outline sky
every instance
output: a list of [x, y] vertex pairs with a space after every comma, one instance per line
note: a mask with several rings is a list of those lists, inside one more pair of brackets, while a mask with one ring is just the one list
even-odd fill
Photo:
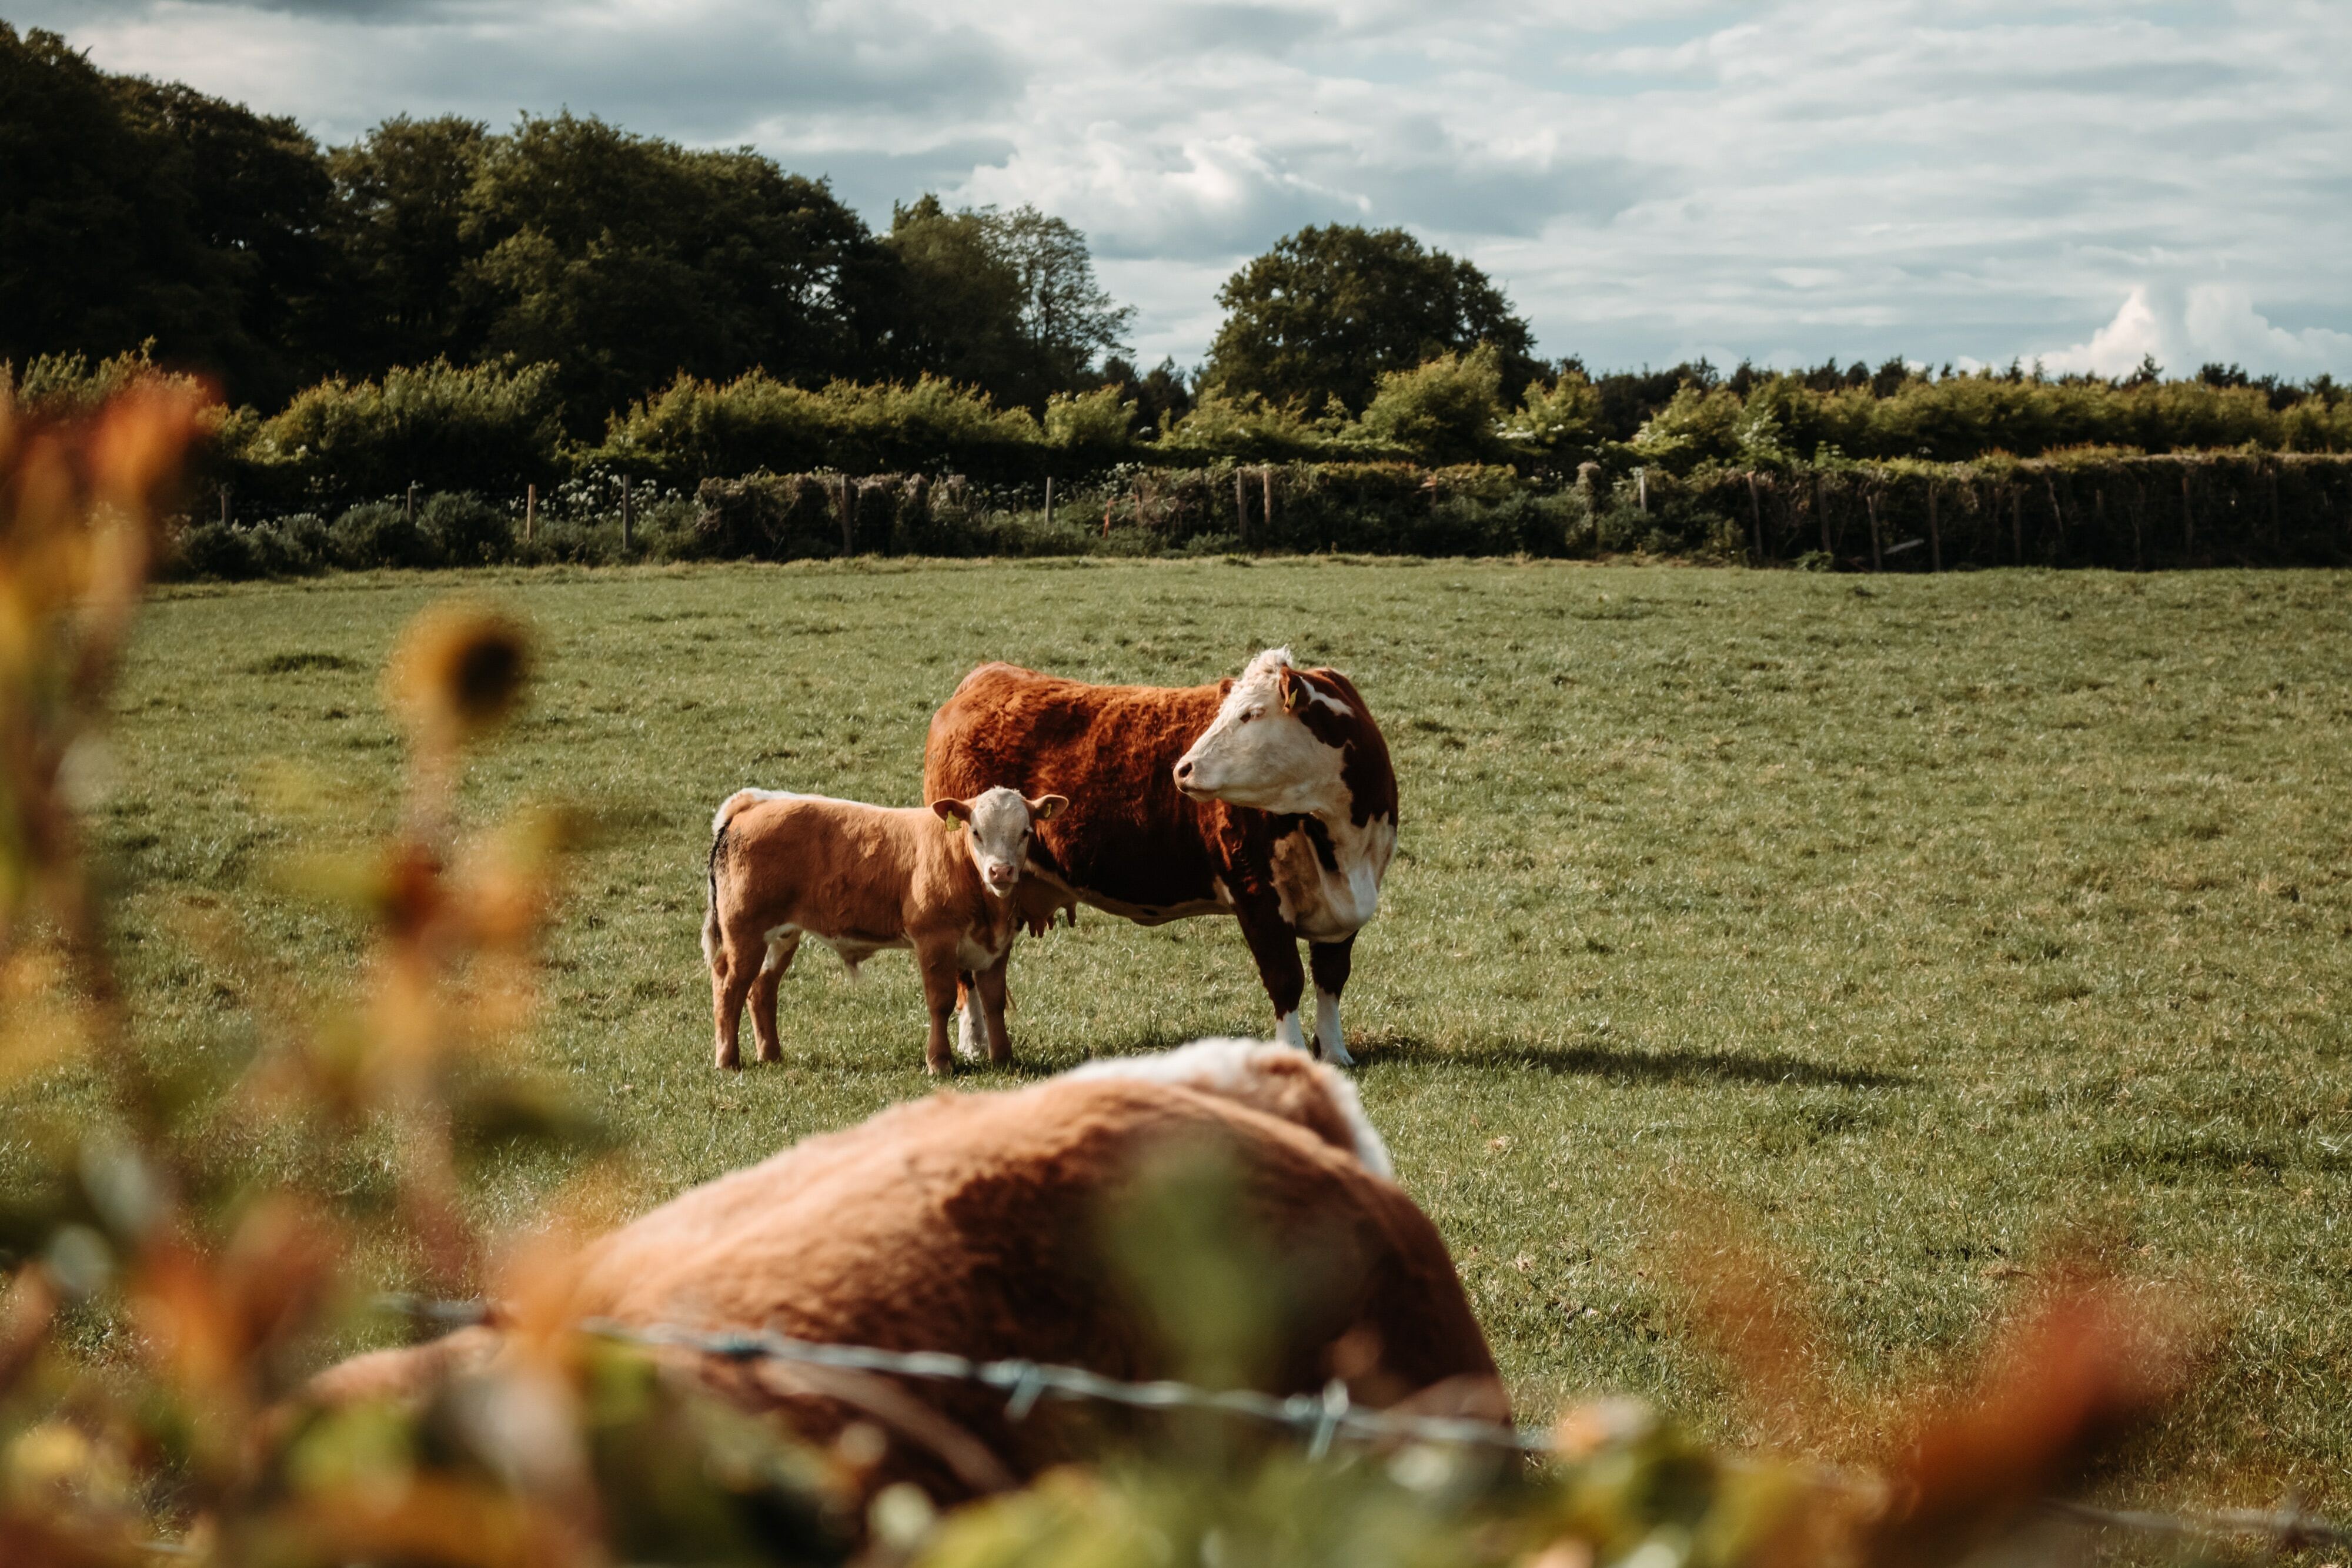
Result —
[[1214, 293], [1241, 262], [1307, 223], [1394, 225], [1486, 268], [1532, 325], [1541, 352], [1605, 369], [1684, 361], [2009, 362], [2123, 374], [2149, 354], [2176, 374], [2215, 361], [2293, 378], [2352, 372], [2352, 6], [2340, 0], [2130, 4], [2058, 0], [1594, 0], [1553, 4], [1087, 4], [1053, 0], [0, 0], [7, 21], [58, 29], [103, 67], [183, 80], [345, 141], [388, 115], [457, 112], [496, 124], [562, 108], [695, 145], [751, 145], [833, 188], [879, 226], [896, 201], [934, 190], [952, 204], [1037, 204], [1087, 233], [1107, 287], [1139, 309], [1131, 338], [1141, 360], [1201, 361], [1221, 317]]

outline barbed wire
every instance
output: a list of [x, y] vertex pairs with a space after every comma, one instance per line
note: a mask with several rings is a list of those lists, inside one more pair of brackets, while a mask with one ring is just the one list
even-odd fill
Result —
[[[945, 1352], [910, 1351], [803, 1340], [765, 1330], [698, 1330], [668, 1323], [642, 1326], [593, 1318], [577, 1325], [583, 1333], [646, 1348], [682, 1349], [732, 1361], [774, 1360], [931, 1380], [971, 1383], [1006, 1394], [1007, 1418], [1021, 1421], [1042, 1398], [1088, 1400], [1150, 1410], [1199, 1409], [1282, 1427], [1305, 1437], [1309, 1458], [1321, 1458], [1339, 1437], [1458, 1444], [1538, 1454], [1554, 1452], [1560, 1447], [1551, 1432], [1470, 1418], [1425, 1416], [1356, 1407], [1336, 1378], [1318, 1394], [1281, 1397], [1244, 1389], [1212, 1390], [1171, 1380], [1124, 1382], [1081, 1368], [1018, 1359], [978, 1360]], [[2151, 1534], [2210, 1540], [2260, 1538], [2280, 1553], [2321, 1545], [2352, 1545], [2352, 1531], [2289, 1503], [2273, 1510], [2237, 1509], [2174, 1512], [2107, 1509], [2065, 1499], [2042, 1501], [2044, 1512], [2074, 1523]], [[488, 1323], [493, 1315], [484, 1303], [395, 1295], [378, 1298], [383, 1310], [452, 1327]]]
[[[771, 1360], [932, 1380], [971, 1383], [1006, 1394], [1006, 1416], [1020, 1421], [1044, 1398], [1091, 1401], [1149, 1410], [1199, 1409], [1284, 1427], [1306, 1437], [1309, 1457], [1320, 1458], [1339, 1437], [1483, 1446], [1525, 1452], [1548, 1452], [1555, 1446], [1549, 1433], [1487, 1420], [1406, 1415], [1355, 1406], [1341, 1381], [1333, 1379], [1318, 1393], [1277, 1396], [1249, 1389], [1208, 1389], [1176, 1381], [1126, 1382], [1077, 1367], [1013, 1358], [982, 1361], [945, 1352], [907, 1351], [803, 1340], [764, 1330], [698, 1330], [668, 1323], [642, 1326], [593, 1318], [576, 1325], [583, 1333], [647, 1348], [685, 1349], [730, 1361]], [[474, 1325], [490, 1321], [487, 1309], [478, 1302], [431, 1302], [394, 1296], [383, 1301], [384, 1308], [436, 1322]]]

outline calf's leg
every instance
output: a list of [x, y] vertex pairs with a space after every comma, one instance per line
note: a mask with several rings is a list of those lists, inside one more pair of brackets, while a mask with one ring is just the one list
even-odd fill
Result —
[[792, 931], [765, 943], [764, 958], [754, 977], [751, 989], [751, 1009], [758, 1049], [758, 1060], [762, 1062], [778, 1062], [782, 1060], [778, 1020], [778, 991], [781, 979], [789, 968], [803, 936], [799, 931]]
[[1276, 1015], [1275, 1040], [1304, 1051], [1307, 1047], [1298, 1014], [1306, 984], [1306, 974], [1298, 954], [1297, 939], [1281, 915], [1276, 899], [1270, 894], [1237, 900], [1235, 914]]
[[929, 1019], [925, 1058], [926, 1071], [934, 1075], [946, 1074], [951, 1068], [948, 1024], [957, 1004], [959, 976], [953, 936], [942, 941], [924, 942], [919, 939], [915, 951]]
[[1315, 1043], [1318, 1056], [1340, 1066], [1353, 1066], [1353, 1060], [1346, 1049], [1340, 1023], [1339, 999], [1350, 972], [1354, 933], [1338, 943], [1308, 943], [1309, 965], [1316, 994]]
[[715, 1041], [715, 1067], [724, 1070], [738, 1070], [740, 1065], [738, 1039], [744, 1004], [754, 979], [757, 967], [754, 956], [761, 945], [744, 946], [735, 932], [722, 932], [714, 951], [711, 962]]
[[990, 967], [978, 972], [974, 977], [982, 1009], [990, 1061], [1003, 1067], [1012, 1061], [1012, 1053], [1005, 1017], [1007, 992], [1006, 974], [1009, 964], [1009, 951]]

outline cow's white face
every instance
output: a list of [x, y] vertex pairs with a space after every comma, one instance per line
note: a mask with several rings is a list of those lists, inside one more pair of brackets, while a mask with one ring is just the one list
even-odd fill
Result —
[[1066, 798], [1055, 794], [1030, 800], [1010, 788], [994, 787], [970, 800], [945, 799], [932, 802], [931, 810], [951, 827], [961, 822], [970, 828], [965, 836], [967, 847], [985, 885], [999, 896], [1010, 891], [1021, 876], [1037, 822], [1047, 821], [1067, 804]]
[[1293, 668], [1288, 649], [1272, 649], [1256, 655], [1226, 695], [1216, 718], [1173, 766], [1174, 782], [1185, 796], [1276, 812], [1328, 813], [1346, 811], [1349, 799], [1341, 777], [1344, 751], [1319, 739], [1297, 716], [1310, 704], [1320, 703], [1347, 714], [1354, 711], [1336, 698], [1318, 690]]

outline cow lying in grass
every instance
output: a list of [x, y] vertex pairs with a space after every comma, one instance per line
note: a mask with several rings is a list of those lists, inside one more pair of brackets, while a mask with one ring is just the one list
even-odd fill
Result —
[[957, 1008], [960, 973], [993, 975], [995, 982], [980, 988], [990, 1056], [1000, 1064], [1010, 1061], [1001, 962], [1014, 935], [1016, 915], [1009, 896], [1019, 880], [1034, 829], [1067, 802], [1057, 795], [1027, 800], [1015, 790], [992, 787], [967, 799], [940, 798], [928, 809], [893, 809], [811, 795], [744, 789], [727, 799], [714, 817], [702, 948], [712, 977], [717, 1067], [737, 1069], [740, 1015], [749, 998], [761, 1061], [781, 1061], [777, 988], [804, 935], [830, 945], [852, 970], [881, 948], [912, 948], [930, 1019], [925, 1066], [935, 1074], [949, 1068], [947, 1018]]
[[[940, 1094], [902, 1105], [689, 1191], [587, 1247], [573, 1263], [559, 1312], [534, 1307], [525, 1320], [774, 1331], [805, 1340], [1073, 1364], [1126, 1381], [1198, 1374], [1139, 1303], [1131, 1260], [1180, 1252], [1176, 1239], [1134, 1217], [1139, 1178], [1175, 1151], [1203, 1151], [1225, 1175], [1229, 1231], [1253, 1232], [1238, 1291], [1265, 1334], [1252, 1381], [1275, 1395], [1311, 1392], [1341, 1376], [1357, 1402], [1506, 1419], [1508, 1410], [1489, 1352], [1437, 1229], [1386, 1174], [1388, 1157], [1343, 1076], [1293, 1050], [1256, 1041], [1215, 1040], [1157, 1057], [1106, 1061], [1015, 1092]], [[911, 1479], [943, 1502], [1013, 1485], [1052, 1465], [1099, 1452], [1105, 1411], [1048, 1401], [1019, 1421], [1007, 1416], [1004, 1394], [970, 1385], [679, 1354], [682, 1366], [724, 1396], [824, 1442], [860, 1421], [884, 1428], [889, 1447], [863, 1490]], [[322, 1400], [425, 1396], [449, 1375], [497, 1370], [509, 1332], [494, 1325], [344, 1363], [313, 1385]]]

